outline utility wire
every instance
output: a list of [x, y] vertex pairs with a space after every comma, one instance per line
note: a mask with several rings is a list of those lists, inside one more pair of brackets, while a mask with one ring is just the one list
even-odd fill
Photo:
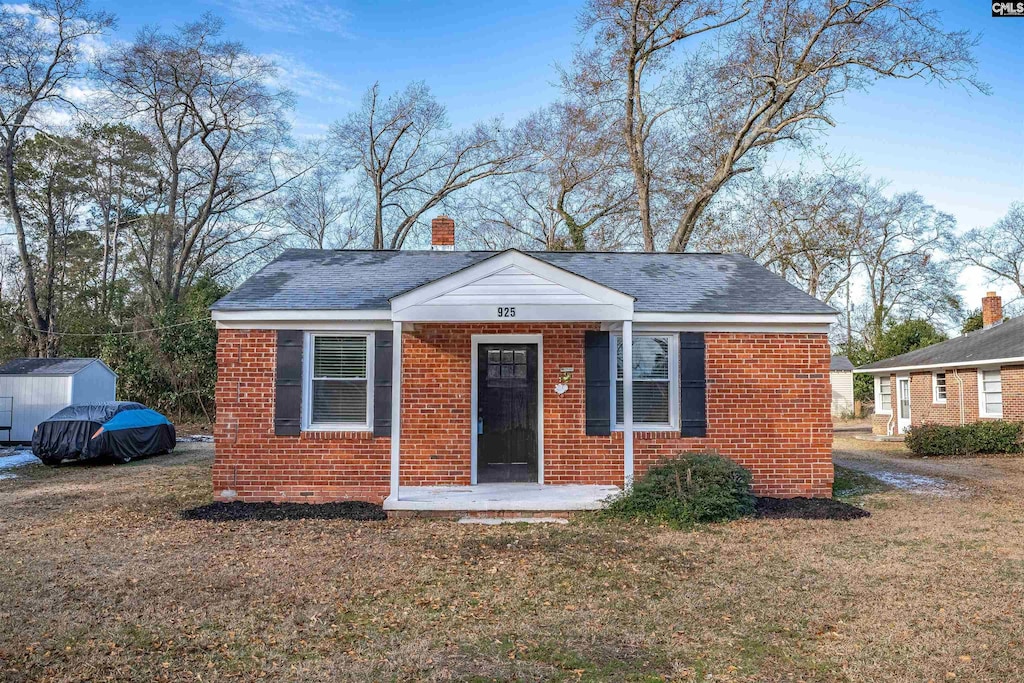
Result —
[[179, 327], [193, 324], [201, 322], [206, 322], [210, 319], [197, 319], [189, 321], [139, 330], [109, 332], [105, 333], [87, 333], [57, 332], [47, 331], [22, 324], [10, 319], [4, 319], [9, 323], [17, 327], [37, 333], [52, 336], [89, 337], [122, 336], [135, 335], [143, 333]]

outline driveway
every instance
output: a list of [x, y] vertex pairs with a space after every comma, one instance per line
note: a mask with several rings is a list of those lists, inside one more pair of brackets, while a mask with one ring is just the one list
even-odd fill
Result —
[[850, 435], [836, 432], [832, 458], [836, 465], [870, 475], [897, 489], [917, 494], [966, 496], [988, 494], [1019, 495], [1019, 478], [1024, 471], [1024, 459], [1000, 457], [953, 458], [912, 458], [903, 443], [882, 443], [857, 440]]

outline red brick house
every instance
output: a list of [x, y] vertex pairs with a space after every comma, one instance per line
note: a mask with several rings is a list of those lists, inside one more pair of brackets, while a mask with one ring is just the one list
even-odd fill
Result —
[[454, 251], [454, 221], [442, 216], [433, 222], [434, 249], [427, 251], [287, 251], [212, 307], [219, 330], [214, 494], [221, 500], [321, 501], [351, 499], [382, 501], [391, 510], [569, 510], [593, 507], [660, 458], [686, 451], [715, 450], [752, 470], [756, 492], [776, 496], [830, 496], [832, 480], [828, 328], [836, 312], [745, 257], [723, 254], [684, 254]]
[[928, 424], [959, 425], [984, 420], [1024, 420], [1024, 317], [1003, 320], [1001, 299], [992, 291], [983, 300], [983, 329], [937, 344], [863, 366], [857, 372], [872, 374], [875, 382], [875, 413], [873, 419], [873, 432], [880, 435], [897, 435], [913, 426]]

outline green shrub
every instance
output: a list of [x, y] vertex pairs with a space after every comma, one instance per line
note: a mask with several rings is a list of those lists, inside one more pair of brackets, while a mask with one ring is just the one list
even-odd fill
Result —
[[1024, 451], [1024, 423], [999, 421], [977, 422], [960, 426], [931, 425], [927, 424], [911, 428], [907, 433], [905, 443], [913, 454], [921, 456], [946, 456], [984, 454], [1018, 453]]
[[664, 522], [678, 527], [701, 523], [718, 522], [736, 519], [753, 513], [755, 500], [751, 492], [752, 473], [730, 460], [712, 453], [685, 453], [676, 458], [663, 459], [635, 481], [631, 489], [614, 498], [601, 514], [604, 518], [633, 519]]

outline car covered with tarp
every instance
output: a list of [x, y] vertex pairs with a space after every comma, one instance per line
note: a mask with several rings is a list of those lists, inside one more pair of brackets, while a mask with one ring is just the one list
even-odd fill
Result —
[[176, 438], [174, 426], [166, 417], [142, 404], [134, 402], [105, 402], [101, 403], [70, 405], [59, 411], [36, 427], [32, 441], [32, 451], [45, 465], [56, 466], [63, 462], [107, 457], [123, 464], [141, 456], [163, 454], [174, 449]]

